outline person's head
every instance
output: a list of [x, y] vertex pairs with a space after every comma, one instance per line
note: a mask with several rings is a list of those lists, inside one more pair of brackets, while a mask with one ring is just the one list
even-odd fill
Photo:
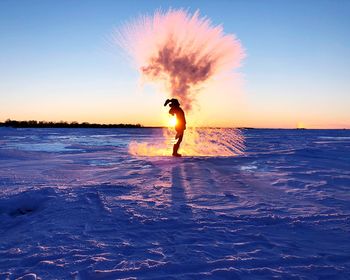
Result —
[[175, 107], [179, 107], [180, 105], [179, 101], [177, 99], [173, 98], [174, 99], [167, 99], [164, 105], [165, 107], [168, 103], [171, 108]]
[[171, 99], [170, 107], [172, 108], [175, 107], [179, 107], [180, 105], [179, 101], [176, 99]]

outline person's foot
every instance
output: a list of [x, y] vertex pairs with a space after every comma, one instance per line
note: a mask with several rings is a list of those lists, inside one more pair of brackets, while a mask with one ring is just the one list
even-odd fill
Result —
[[177, 157], [181, 157], [181, 154], [175, 153], [173, 153], [172, 156]]

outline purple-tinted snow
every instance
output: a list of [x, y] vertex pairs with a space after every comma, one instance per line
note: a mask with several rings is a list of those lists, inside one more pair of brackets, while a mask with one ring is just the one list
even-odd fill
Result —
[[350, 130], [245, 130], [247, 150], [244, 156], [229, 158], [212, 158], [133, 157], [128, 154], [127, 145], [132, 140], [161, 139], [161, 131], [157, 129], [22, 129], [0, 128], [0, 279], [117, 279], [349, 279], [350, 271]]

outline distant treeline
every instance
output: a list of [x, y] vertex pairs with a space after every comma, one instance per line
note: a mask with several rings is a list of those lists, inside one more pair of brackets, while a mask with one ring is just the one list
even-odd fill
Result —
[[4, 123], [0, 123], [0, 126], [10, 127], [17, 128], [138, 128], [143, 127], [139, 124], [100, 124], [84, 122], [83, 123], [73, 122], [69, 122], [71, 123], [60, 121], [61, 122], [43, 121], [30, 120], [28, 121], [20, 121], [12, 120], [8, 119]]

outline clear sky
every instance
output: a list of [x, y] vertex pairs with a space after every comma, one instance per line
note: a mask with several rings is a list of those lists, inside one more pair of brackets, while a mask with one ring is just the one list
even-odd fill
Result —
[[270, 127], [350, 128], [350, 0], [311, 1], [270, 1], [266, 0], [216, 1], [117, 1], [113, 0], [75, 1], [32, 1], [0, 0], [0, 122], [8, 119], [25, 119], [111, 123], [140, 123], [146, 125], [164, 125], [164, 109], [162, 104], [167, 95], [160, 95], [152, 86], [145, 86], [141, 91], [138, 83], [139, 75], [122, 53], [112, 42], [113, 31], [122, 24], [142, 14], [151, 13], [158, 8], [187, 8], [192, 12], [199, 8], [201, 15], [207, 16], [216, 24], [222, 24], [226, 33], [235, 33], [245, 48], [247, 56], [239, 70], [244, 80], [241, 94], [234, 93], [226, 97], [219, 93], [217, 98], [211, 96], [212, 102], [201, 104], [201, 120], [203, 125]]

